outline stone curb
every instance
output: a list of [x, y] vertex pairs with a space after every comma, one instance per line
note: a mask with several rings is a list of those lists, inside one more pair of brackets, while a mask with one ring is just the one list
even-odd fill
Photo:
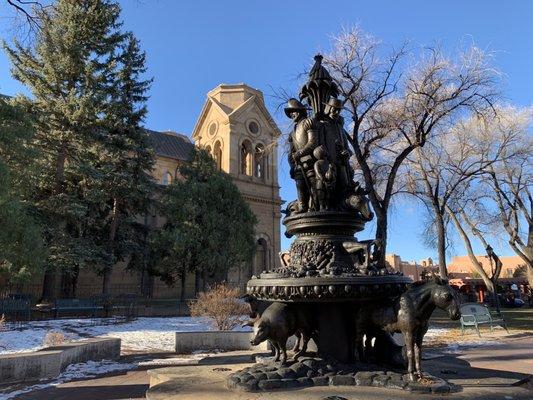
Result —
[[67, 368], [69, 365], [89, 361], [99, 361], [103, 359], [116, 359], [120, 357], [121, 340], [117, 338], [106, 338], [104, 339], [90, 339], [47, 348], [34, 352], [5, 354], [0, 356], [0, 381], [2, 384], [23, 382], [54, 378]]

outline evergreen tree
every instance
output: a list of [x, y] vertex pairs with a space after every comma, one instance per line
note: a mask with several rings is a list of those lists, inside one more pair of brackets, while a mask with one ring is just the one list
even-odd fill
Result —
[[31, 123], [20, 107], [12, 104], [0, 97], [0, 227], [0, 276], [5, 281], [7, 287], [27, 280], [32, 276], [41, 272], [45, 255], [42, 238], [42, 230], [33, 214], [31, 205], [22, 200], [23, 193], [30, 187], [31, 169], [31, 158], [36, 154], [27, 146], [33, 132]]
[[227, 174], [218, 170], [214, 161], [208, 153], [201, 149], [195, 149], [191, 163], [181, 165], [179, 169], [182, 179], [178, 179], [164, 189], [160, 200], [159, 211], [166, 221], [161, 229], [153, 233], [151, 239], [152, 253], [158, 255], [154, 260], [153, 269], [169, 283], [173, 283], [176, 277], [181, 278], [182, 288], [181, 293], [183, 298], [186, 273], [193, 272], [202, 278], [204, 288], [210, 280], [227, 279], [229, 268], [251, 261], [255, 249], [254, 232], [256, 218], [242, 197], [238, 189]]
[[139, 216], [146, 214], [148, 210], [150, 197], [155, 188], [150, 172], [153, 168], [154, 156], [149, 144], [148, 133], [140, 126], [146, 114], [146, 94], [152, 80], [143, 80], [142, 75], [146, 72], [145, 61], [145, 53], [140, 50], [139, 43], [132, 33], [128, 33], [120, 51], [117, 68], [112, 75], [110, 100], [103, 123], [104, 134], [100, 143], [98, 170], [102, 173], [96, 184], [101, 183], [102, 197], [107, 196], [106, 207], [98, 224], [93, 227], [95, 236], [99, 236], [106, 251], [105, 262], [102, 267], [103, 283], [102, 293], [108, 294], [110, 275], [113, 266], [128, 255], [142, 251], [145, 233], [144, 225], [139, 222]]
[[40, 10], [42, 23], [32, 48], [27, 48], [15, 41], [14, 47], [4, 46], [12, 62], [14, 77], [28, 87], [32, 93], [31, 111], [36, 115], [34, 145], [42, 151], [38, 160], [39, 178], [33, 199], [45, 223], [47, 244], [50, 254], [48, 258], [42, 298], [54, 298], [52, 277], [55, 268], [59, 268], [65, 277], [63, 295], [72, 297], [79, 268], [86, 267], [98, 268], [107, 262], [107, 249], [94, 234], [92, 227], [98, 224], [103, 210], [107, 207], [107, 197], [102, 196], [102, 185], [94, 184], [105, 177], [99, 170], [102, 138], [106, 134], [101, 118], [107, 111], [110, 89], [110, 85], [117, 62], [116, 48], [124, 41], [124, 35], [120, 32], [119, 7], [116, 3], [106, 0], [58, 0], [48, 15]]

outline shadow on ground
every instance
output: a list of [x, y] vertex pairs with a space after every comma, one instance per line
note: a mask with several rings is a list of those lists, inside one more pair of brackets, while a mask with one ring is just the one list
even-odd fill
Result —
[[148, 384], [111, 385], [85, 386], [81, 381], [79, 386], [58, 387], [54, 387], [40, 390], [35, 392], [17, 396], [15, 400], [28, 400], [32, 399], [47, 400], [97, 400], [141, 399], [145, 400], [145, 394], [149, 386]]
[[[18, 396], [14, 399], [21, 400], [108, 400], [131, 399], [136, 400], [145, 399], [145, 393], [148, 388], [148, 377], [145, 370], [149, 369], [166, 368], [173, 364], [157, 366], [141, 366], [137, 370], [117, 372], [85, 380], [74, 381], [54, 387], [39, 390]], [[480, 398], [487, 399], [492, 397], [487, 395], [487, 389], [493, 388], [495, 396], [499, 388], [509, 388], [516, 385], [528, 389], [530, 385], [530, 375], [513, 372], [471, 367], [470, 363], [461, 359], [456, 355], [444, 355], [439, 357], [432, 358], [424, 362], [424, 370], [431, 374], [445, 379], [461, 387], [464, 391], [473, 392], [465, 395], [470, 399]], [[212, 365], [214, 370], [217, 366], [232, 365], [236, 371], [235, 365], [251, 363], [255, 355], [245, 354], [226, 354], [222, 353], [196, 362], [197, 365]], [[171, 359], [177, 355], [168, 353], [150, 354], [150, 358]], [[477, 389], [485, 395], [476, 396]], [[125, 361], [132, 361], [130, 355]], [[413, 394], [413, 398], [417, 398], [417, 395]]]

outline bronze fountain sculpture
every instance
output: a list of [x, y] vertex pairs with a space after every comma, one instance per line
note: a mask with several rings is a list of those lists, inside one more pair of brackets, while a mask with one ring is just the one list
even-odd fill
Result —
[[[254, 346], [268, 339], [276, 353], [273, 363], [260, 364], [230, 375], [227, 381], [228, 387], [251, 391], [287, 387], [332, 384], [375, 384], [374, 379], [396, 388], [407, 388], [415, 379], [414, 369], [422, 377], [420, 364], [422, 340], [428, 328], [428, 321], [435, 307], [446, 309], [453, 320], [459, 318], [458, 299], [447, 282], [436, 277], [427, 282], [413, 284], [410, 279], [381, 265], [372, 258], [372, 248], [380, 245], [371, 240], [359, 242], [354, 235], [364, 229], [364, 225], [373, 218], [364, 189], [354, 179], [354, 171], [350, 163], [351, 154], [341, 114], [343, 105], [336, 84], [322, 62], [322, 56], [317, 55], [308, 80], [301, 89], [300, 100], [290, 98], [284, 113], [295, 122], [289, 137], [289, 161], [291, 176], [296, 182], [298, 199], [288, 204], [283, 222], [289, 237], [295, 236], [288, 257], [283, 258], [281, 267], [252, 278], [247, 285], [247, 298], [254, 306], [255, 335], [251, 342]], [[405, 336], [408, 374], [379, 371], [372, 375], [375, 364], [404, 364], [403, 348], [392, 339], [392, 332], [401, 332]], [[287, 360], [286, 340], [293, 335], [299, 337], [293, 360]], [[317, 357], [299, 361], [304, 355], [311, 338], [318, 348]], [[308, 107], [301, 102], [306, 102], [312, 110], [312, 115], [308, 116]], [[441, 386], [451, 387], [443, 381]]]

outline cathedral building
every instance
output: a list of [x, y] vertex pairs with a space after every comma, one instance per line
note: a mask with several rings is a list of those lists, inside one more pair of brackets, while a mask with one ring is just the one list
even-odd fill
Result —
[[[189, 162], [193, 146], [203, 147], [211, 153], [219, 168], [230, 175], [259, 221], [256, 227], [256, 238], [257, 249], [252, 262], [247, 265], [236, 265], [231, 268], [228, 277], [230, 284], [244, 289], [247, 281], [252, 275], [278, 266], [280, 247], [280, 207], [282, 203], [279, 194], [277, 148], [276, 139], [281, 133], [265, 106], [262, 93], [244, 84], [230, 85], [223, 84], [209, 92], [192, 133], [192, 140], [188, 136], [172, 132], [160, 132], [148, 130], [157, 160], [151, 175], [159, 185], [168, 185], [178, 178], [178, 165]], [[180, 285], [168, 286], [158, 278], [126, 269], [124, 263], [119, 263], [112, 269], [110, 289], [112, 295], [135, 293], [157, 298], [178, 298], [182, 295]], [[85, 298], [100, 294], [102, 289], [102, 278], [91, 271], [81, 270], [78, 279], [76, 297]], [[42, 279], [23, 288], [23, 292], [39, 298], [42, 288]], [[186, 278], [185, 298], [195, 298], [194, 275]], [[156, 214], [143, 217], [145, 223], [155, 229], [163, 223]], [[55, 277], [56, 297], [61, 297], [61, 278], [58, 272]]]
[[280, 212], [281, 200], [279, 194], [277, 148], [276, 138], [281, 134], [265, 106], [262, 93], [243, 84], [238, 85], [220, 85], [209, 93], [192, 134], [195, 145], [204, 147], [211, 153], [220, 168], [231, 176], [258, 220], [256, 230], [257, 250], [252, 264], [247, 268], [233, 267], [229, 279], [233, 282], [245, 283], [252, 274], [256, 275], [265, 270], [278, 265], [280, 248]]
[[[229, 283], [244, 288], [247, 281], [252, 275], [279, 265], [280, 239], [280, 212], [281, 200], [279, 194], [277, 148], [276, 138], [280, 135], [280, 131], [265, 106], [262, 93], [244, 84], [230, 85], [223, 84], [209, 92], [192, 133], [192, 137], [195, 146], [202, 147], [212, 154], [219, 168], [230, 175], [257, 218], [256, 235], [257, 250], [251, 264], [232, 267], [229, 273]], [[170, 132], [158, 132], [150, 131], [157, 157], [154, 178], [162, 185], [170, 184], [175, 179], [178, 166], [181, 162], [187, 162], [189, 151], [188, 146], [193, 146], [188, 137]], [[165, 289], [158, 287], [159, 291], [163, 290], [167, 292], [174, 288]]]

